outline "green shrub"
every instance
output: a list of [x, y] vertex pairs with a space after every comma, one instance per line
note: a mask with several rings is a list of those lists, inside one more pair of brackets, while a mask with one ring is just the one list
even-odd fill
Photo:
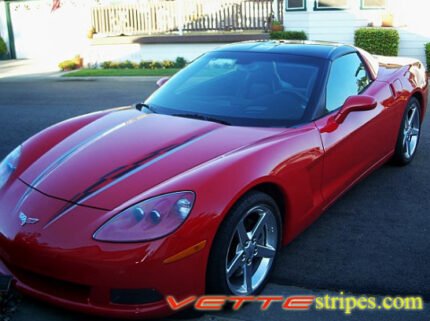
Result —
[[153, 69], [151, 70], [160, 69], [183, 68], [187, 63], [185, 59], [179, 56], [176, 60], [177, 61], [165, 60], [161, 62], [159, 61], [141, 61], [140, 63], [136, 63], [128, 60], [123, 62], [119, 62], [107, 61], [101, 63], [100, 66], [103, 69]]
[[102, 63], [100, 64], [102, 65], [100, 65], [102, 69], [111, 69], [112, 61], [106, 61]]
[[150, 69], [162, 69], [163, 66], [161, 62], [156, 61], [152, 61], [150, 65]]
[[137, 69], [139, 68], [139, 64], [128, 60], [127, 61], [121, 62], [106, 61], [101, 63], [100, 66], [103, 69]]
[[120, 67], [120, 63], [118, 62], [111, 62], [110, 67], [112, 69], [119, 69]]
[[144, 69], [150, 69], [152, 62], [153, 61], [141, 61], [139, 64], [139, 68]]
[[0, 37], [0, 56], [3, 55], [4, 55], [8, 52], [6, 44], [4, 40]]
[[65, 60], [58, 65], [60, 69], [64, 71], [68, 71], [73, 70], [81, 68], [80, 67], [79, 63], [75, 60]]
[[177, 57], [175, 61], [175, 66], [173, 67], [178, 68], [184, 68], [186, 66], [187, 62], [185, 58], [181, 57]]
[[270, 39], [281, 40], [303, 40], [303, 41], [308, 39], [307, 34], [303, 31], [272, 31], [270, 34]]
[[427, 65], [427, 71], [430, 72], [430, 43], [427, 43], [425, 46], [426, 61]]
[[135, 67], [135, 63], [134, 63], [129, 60], [124, 61], [126, 62], [122, 62], [118, 63], [118, 67], [121, 69], [134, 69]]
[[361, 28], [355, 31], [355, 46], [359, 47], [373, 54], [387, 56], [397, 56], [399, 51], [399, 45], [400, 39], [399, 34], [396, 30], [392, 29], [380, 28]]
[[170, 60], [165, 60], [162, 62], [163, 68], [167, 69], [174, 68], [175, 66], [175, 62], [174, 62]]

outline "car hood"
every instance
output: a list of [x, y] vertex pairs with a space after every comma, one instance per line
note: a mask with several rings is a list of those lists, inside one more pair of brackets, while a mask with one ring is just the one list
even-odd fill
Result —
[[76, 204], [108, 210], [112, 210], [130, 199], [159, 184], [179, 174], [207, 161], [275, 134], [279, 130], [263, 128], [254, 128], [227, 126], [211, 122], [183, 118], [156, 114], [144, 114], [136, 110], [129, 109], [111, 113], [76, 131], [46, 152], [24, 170], [20, 177], [23, 182], [47, 195]]

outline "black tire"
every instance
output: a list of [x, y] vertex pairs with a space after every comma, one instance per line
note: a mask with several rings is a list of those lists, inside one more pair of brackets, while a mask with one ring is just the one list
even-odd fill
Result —
[[[421, 130], [421, 109], [420, 102], [413, 96], [409, 101], [404, 113], [402, 120], [394, 154], [392, 160], [395, 165], [402, 166], [408, 165], [414, 158], [416, 154], [419, 143]], [[410, 118], [414, 110], [415, 110], [416, 115], [414, 119], [415, 126], [411, 128], [411, 126], [407, 125]], [[410, 140], [408, 139], [416, 139], [415, 146], [412, 151], [408, 152], [411, 148], [409, 144]], [[411, 138], [411, 130], [418, 130], [418, 133]]]
[[[207, 274], [207, 292], [214, 294], [235, 295], [239, 294], [244, 295], [256, 295], [261, 292], [268, 280], [278, 255], [281, 244], [282, 230], [281, 218], [279, 209], [273, 198], [266, 194], [258, 191], [251, 191], [239, 200], [233, 207], [221, 225], [215, 238], [208, 263]], [[250, 270], [254, 269], [261, 271], [266, 271], [264, 280], [257, 282], [255, 288], [251, 287], [252, 292], [248, 293], [238, 293], [232, 290], [231, 279], [233, 276], [227, 279], [227, 271], [228, 257], [232, 248], [236, 248], [234, 256], [239, 256], [240, 248], [244, 254], [236, 274], [243, 273], [244, 287], [246, 289], [245, 272], [247, 268], [245, 262], [249, 262], [247, 258], [251, 257], [251, 263], [247, 265]], [[242, 247], [239, 239], [235, 246], [233, 241], [239, 238], [239, 224], [243, 224], [251, 241], [248, 242], [248, 247]], [[255, 239], [261, 240], [256, 242], [252, 241], [252, 232], [257, 230], [257, 222], [266, 222], [264, 226], [264, 232], [255, 233]], [[266, 246], [271, 249], [270, 256], [264, 257], [257, 257], [256, 253], [262, 249], [260, 246]], [[277, 247], [265, 244], [270, 240]], [[272, 262], [269, 264], [263, 266], [263, 262]], [[255, 226], [251, 225], [253, 219], [256, 223]], [[259, 211], [259, 209], [268, 209], [268, 211]], [[262, 250], [257, 256], [263, 256]], [[270, 221], [268, 218], [267, 213], [270, 213]], [[265, 233], [261, 238], [259, 233]], [[248, 248], [254, 245], [254, 250]], [[251, 211], [256, 210], [255, 214]], [[276, 225], [275, 229], [272, 227]]]

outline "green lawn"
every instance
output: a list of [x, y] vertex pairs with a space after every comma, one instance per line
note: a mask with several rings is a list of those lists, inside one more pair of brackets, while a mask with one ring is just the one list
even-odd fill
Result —
[[181, 69], [177, 69], [171, 68], [173, 69], [153, 69], [155, 70], [149, 69], [83, 69], [68, 73], [62, 76], [65, 77], [110, 77], [133, 76], [171, 76]]

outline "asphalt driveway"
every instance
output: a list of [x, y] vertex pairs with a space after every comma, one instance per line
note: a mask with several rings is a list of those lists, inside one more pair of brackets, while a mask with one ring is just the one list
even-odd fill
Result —
[[[299, 291], [345, 291], [356, 294], [399, 295], [421, 295], [430, 303], [430, 184], [430, 171], [427, 162], [430, 155], [430, 124], [427, 117], [423, 130], [419, 152], [411, 166], [400, 168], [387, 165], [378, 170], [351, 190], [295, 241], [283, 250], [276, 266], [269, 290], [275, 293], [290, 291], [292, 285]], [[70, 117], [115, 106], [129, 105], [142, 100], [155, 89], [154, 83], [135, 79], [113, 80], [72, 80], [52, 79], [14, 82], [0, 81], [0, 159], [17, 145], [43, 128]], [[430, 314], [428, 309], [420, 314], [406, 315], [409, 320], [429, 319]], [[27, 301], [30, 307], [27, 316], [31, 315], [31, 311], [48, 309], [45, 305]], [[254, 310], [248, 310], [248, 314], [242, 314], [241, 319], [255, 318]], [[61, 310], [53, 309], [51, 315], [61, 315]], [[374, 315], [375, 319], [388, 320]]]

